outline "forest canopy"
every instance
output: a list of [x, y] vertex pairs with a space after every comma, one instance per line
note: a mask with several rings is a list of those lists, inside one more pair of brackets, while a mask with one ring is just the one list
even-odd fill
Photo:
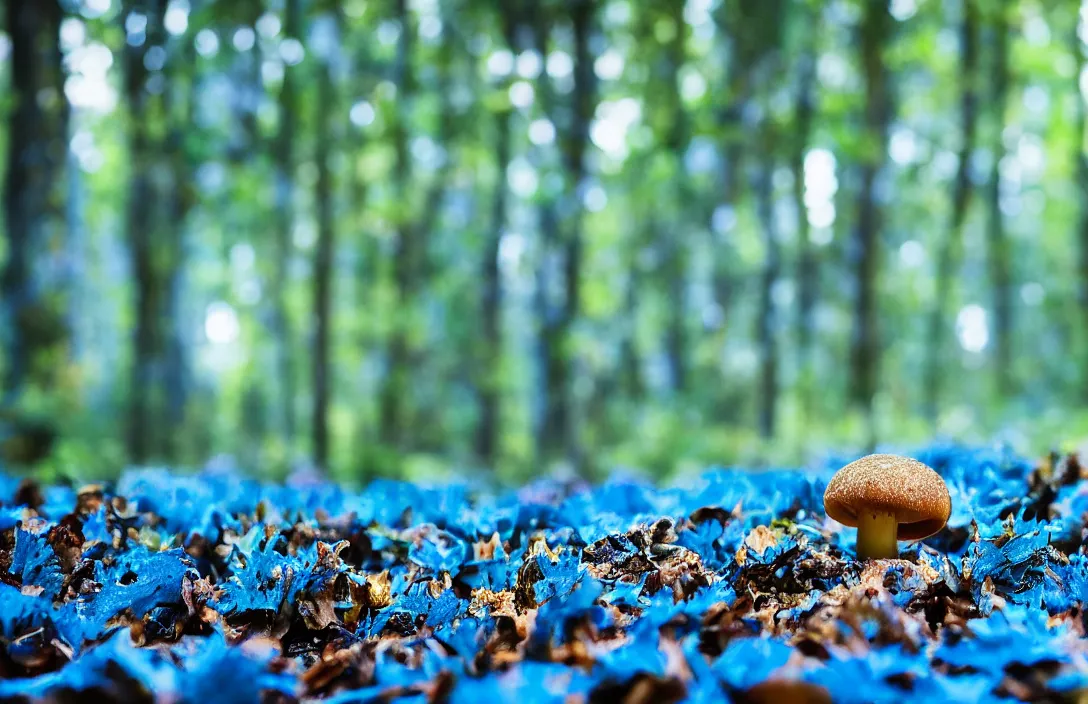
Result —
[[554, 470], [596, 476], [623, 465], [662, 474], [716, 463], [782, 461], [825, 449], [913, 442], [936, 435], [1020, 442], [1088, 436], [1088, 159], [1085, 155], [1087, 14], [1079, 2], [975, 0], [505, 0], [5, 0], [0, 49], [0, 158], [4, 163], [0, 293], [2, 464], [101, 475], [130, 463], [193, 466], [220, 454], [272, 477], [309, 465], [343, 478], [478, 471], [516, 480]]

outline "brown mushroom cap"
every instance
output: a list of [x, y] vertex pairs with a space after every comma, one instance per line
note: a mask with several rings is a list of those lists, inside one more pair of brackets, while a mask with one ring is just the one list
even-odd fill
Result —
[[946, 523], [951, 513], [951, 502], [946, 483], [933, 469], [914, 459], [888, 454], [873, 454], [861, 458], [840, 469], [829, 482], [824, 495], [825, 510], [829, 517], [847, 526], [854, 527], [858, 526], [858, 514], [867, 510], [893, 514], [898, 522], [897, 540], [919, 540], [938, 532]]

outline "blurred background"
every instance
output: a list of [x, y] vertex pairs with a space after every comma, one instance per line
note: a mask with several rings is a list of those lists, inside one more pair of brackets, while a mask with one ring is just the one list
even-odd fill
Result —
[[1088, 437], [1088, 163], [1084, 144], [1087, 91], [1085, 9], [1071, 0], [504, 0], [6, 0], [0, 44], [0, 158], [3, 162], [0, 459], [7, 467], [107, 476], [128, 463], [195, 466], [219, 455], [271, 478], [313, 467], [345, 480], [380, 475], [426, 478], [460, 471], [515, 481], [546, 473], [597, 475], [630, 466], [660, 475], [718, 463], [794, 463], [819, 452], [934, 439], [1007, 440], [1036, 449]]

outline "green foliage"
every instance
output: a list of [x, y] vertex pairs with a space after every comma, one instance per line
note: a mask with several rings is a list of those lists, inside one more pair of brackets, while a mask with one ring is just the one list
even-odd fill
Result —
[[[62, 317], [31, 316], [55, 351], [35, 361], [50, 374], [4, 398], [15, 417], [50, 419], [59, 435], [39, 469], [58, 476], [107, 473], [129, 458], [125, 428], [131, 400], [147, 393], [159, 449], [150, 460], [190, 466], [227, 452], [254, 470], [282, 477], [311, 456], [319, 144], [328, 145], [335, 249], [331, 278], [329, 472], [343, 480], [375, 475], [439, 478], [453, 471], [492, 471], [514, 480], [568, 467], [590, 474], [624, 464], [662, 475], [712, 464], [791, 461], [834, 447], [917, 441], [935, 432], [981, 440], [1012, 429], [1017, 437], [1088, 437], [1080, 412], [1088, 351], [1082, 257], [1084, 98], [1077, 86], [1084, 48], [1073, 35], [1077, 9], [1068, 3], [975, 1], [981, 24], [978, 124], [961, 258], [944, 308], [940, 410], [925, 418], [921, 378], [933, 348], [922, 320], [935, 304], [934, 271], [949, 228], [961, 120], [960, 3], [898, 3], [880, 57], [892, 95], [886, 138], [865, 126], [870, 103], [859, 48], [868, 6], [856, 0], [689, 3], [588, 0], [594, 93], [575, 95], [575, 3], [410, 3], [404, 28], [393, 2], [302, 2], [301, 55], [285, 34], [287, 2], [202, 0], [169, 20], [161, 70], [144, 58], [146, 110], [136, 112], [124, 88], [127, 4], [100, 15], [73, 9], [63, 32], [72, 111], [69, 131], [49, 144], [72, 155], [50, 217], [65, 212], [61, 243], [78, 252], [57, 293]], [[875, 185], [879, 380], [871, 416], [848, 402], [856, 296], [861, 164], [887, 162]], [[153, 361], [154, 390], [133, 387], [135, 303], [147, 295], [162, 304], [165, 353]], [[1008, 237], [1012, 303], [1009, 367], [998, 365], [992, 227], [996, 211]], [[130, 222], [135, 176], [152, 183], [155, 282], [133, 277]], [[543, 377], [541, 340], [551, 316], [577, 290], [577, 315], [560, 345], [566, 382]], [[550, 448], [540, 432], [546, 399], [568, 394], [574, 443]], [[396, 368], [404, 407], [398, 441], [382, 436], [383, 389]], [[1010, 85], [1004, 105], [993, 102], [994, 32], [1007, 31]], [[489, 337], [484, 275], [497, 237], [499, 255], [498, 338]], [[815, 286], [809, 312], [802, 309], [800, 217], [806, 217]], [[804, 145], [796, 136], [807, 61], [814, 61], [812, 120]], [[560, 150], [588, 135], [584, 183], [575, 184]], [[760, 438], [757, 421], [770, 373], [774, 373], [773, 435]], [[496, 393], [493, 455], [479, 455], [488, 391]], [[966, 339], [962, 315], [972, 304], [984, 309], [984, 342]], [[770, 169], [771, 235], [755, 186]], [[1004, 149], [998, 202], [992, 202], [991, 165], [997, 145]], [[317, 89], [324, 69], [333, 75], [334, 104], [323, 105]], [[0, 129], [0, 156], [30, 150]], [[578, 99], [596, 104], [590, 123], [575, 120]], [[10, 53], [0, 50], [0, 83], [11, 86]], [[20, 97], [0, 90], [0, 114], [11, 115]], [[503, 124], [511, 130], [505, 166], [500, 163], [498, 137]], [[403, 236], [413, 241], [411, 277], [403, 272]], [[571, 251], [580, 258], [578, 287], [566, 279]], [[292, 336], [278, 336], [279, 295]], [[299, 420], [293, 434], [285, 432], [285, 408]], [[7, 256], [14, 233], [5, 230], [0, 256]], [[283, 126], [294, 125], [285, 161]], [[52, 262], [50, 247], [39, 244], [38, 260]], [[149, 139], [137, 159], [134, 135]], [[765, 277], [773, 250], [782, 258]], [[179, 392], [185, 407], [166, 410]], [[116, 100], [90, 100], [96, 89]], [[17, 420], [4, 435], [20, 438]]]

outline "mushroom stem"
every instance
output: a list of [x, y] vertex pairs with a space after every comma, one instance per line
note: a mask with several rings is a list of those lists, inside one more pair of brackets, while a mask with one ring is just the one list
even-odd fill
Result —
[[859, 560], [872, 559], [893, 559], [898, 558], [897, 531], [897, 521], [894, 514], [870, 511], [862, 511], [858, 517], [858, 529], [856, 547], [857, 556]]

